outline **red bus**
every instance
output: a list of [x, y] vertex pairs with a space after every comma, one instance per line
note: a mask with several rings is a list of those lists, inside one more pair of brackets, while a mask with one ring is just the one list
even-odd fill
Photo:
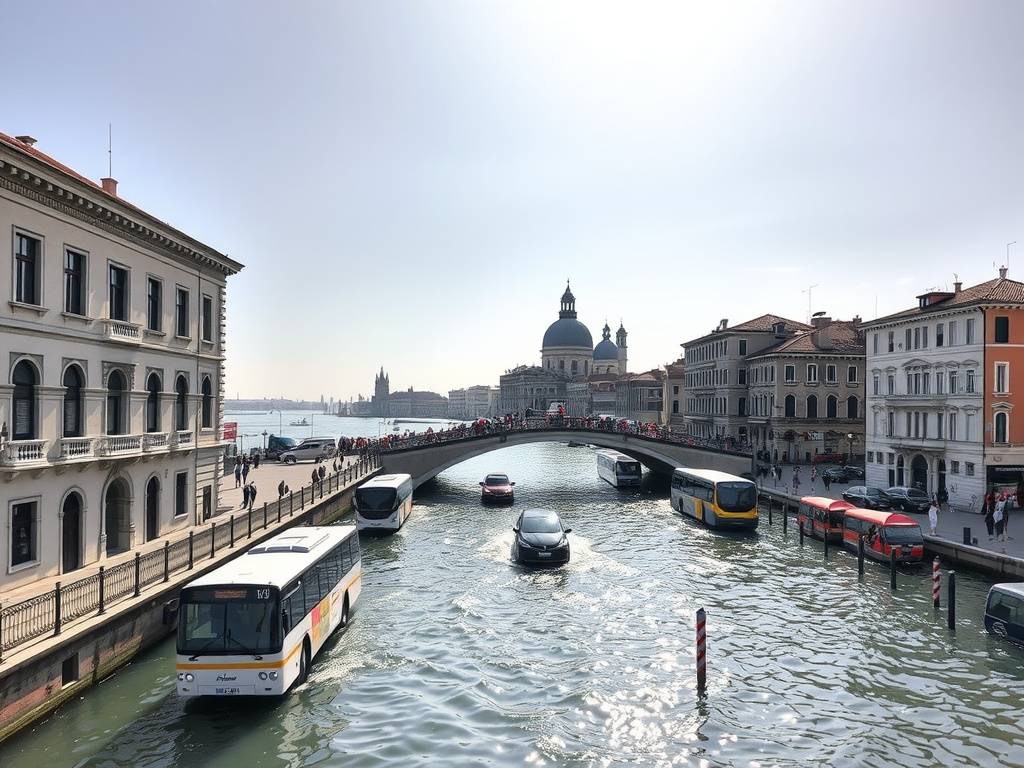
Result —
[[900, 562], [920, 562], [924, 556], [924, 542], [919, 523], [905, 515], [882, 510], [867, 510], [853, 507], [845, 512], [843, 522], [843, 542], [845, 547], [853, 552], [857, 552], [858, 538], [864, 535], [864, 550], [866, 556], [879, 561], [889, 562], [891, 549], [896, 548], [896, 559]]
[[855, 509], [854, 505], [842, 500], [838, 500], [822, 497], [808, 496], [801, 498], [798, 513], [798, 523], [806, 534], [823, 541], [827, 535], [829, 542], [841, 543], [843, 539], [843, 521], [846, 510]]

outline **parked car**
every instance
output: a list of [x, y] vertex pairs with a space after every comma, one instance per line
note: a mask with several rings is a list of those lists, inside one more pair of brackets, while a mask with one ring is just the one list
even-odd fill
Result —
[[311, 438], [303, 441], [295, 447], [280, 454], [279, 460], [284, 463], [294, 464], [298, 461], [317, 461], [331, 458], [336, 455], [336, 444], [332, 438]]
[[850, 478], [859, 479], [865, 479], [865, 472], [863, 467], [847, 465], [843, 468], [847, 473]]
[[553, 511], [542, 509], [529, 509], [522, 512], [513, 528], [514, 536], [511, 552], [512, 560], [521, 564], [550, 565], [560, 565], [568, 563], [570, 556], [570, 548], [567, 536], [571, 532], [571, 528], [564, 528], [558, 514]]
[[510, 504], [514, 502], [514, 490], [515, 482], [511, 482], [507, 474], [489, 474], [480, 482], [481, 490], [481, 501], [484, 503], [508, 503]]
[[891, 508], [891, 503], [888, 496], [883, 490], [874, 487], [856, 486], [852, 486], [842, 493], [843, 499], [858, 507], [866, 509], [880, 509], [887, 510]]
[[829, 467], [822, 472], [822, 477], [823, 479], [827, 478], [830, 482], [847, 483], [851, 479], [846, 467]]
[[905, 486], [896, 486], [886, 489], [885, 493], [889, 497], [892, 508], [912, 512], [926, 512], [930, 505], [930, 499], [928, 495], [919, 489]]

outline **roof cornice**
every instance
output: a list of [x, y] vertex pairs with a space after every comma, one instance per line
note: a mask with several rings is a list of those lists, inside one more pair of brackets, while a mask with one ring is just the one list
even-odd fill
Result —
[[[40, 162], [29, 156], [16, 155], [0, 145], [0, 186], [33, 201], [102, 229], [121, 238], [160, 252], [179, 260], [188, 260], [228, 276], [237, 273], [243, 268], [242, 264], [186, 235], [129, 204], [121, 204], [98, 189], [89, 187], [73, 177]], [[43, 174], [53, 174], [61, 178], [60, 183]]]

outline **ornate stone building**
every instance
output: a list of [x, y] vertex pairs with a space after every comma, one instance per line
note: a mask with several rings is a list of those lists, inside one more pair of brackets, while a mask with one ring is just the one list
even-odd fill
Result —
[[448, 415], [448, 398], [432, 391], [416, 391], [411, 387], [404, 391], [391, 392], [389, 377], [382, 368], [375, 378], [375, 385], [369, 415], [385, 418], [392, 417], [405, 417], [442, 418]]

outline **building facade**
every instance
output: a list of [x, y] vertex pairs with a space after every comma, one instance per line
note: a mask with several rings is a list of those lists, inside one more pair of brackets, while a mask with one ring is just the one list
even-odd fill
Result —
[[369, 413], [363, 413], [367, 410], [366, 401], [360, 396], [352, 415], [368, 415], [383, 418], [407, 417], [418, 418], [443, 418], [449, 416], [449, 403], [447, 397], [431, 391], [416, 391], [412, 386], [403, 391], [391, 392], [389, 375], [385, 373], [382, 367], [375, 376], [374, 393], [369, 403]]
[[669, 427], [674, 431], [685, 432], [684, 407], [686, 394], [685, 389], [685, 357], [665, 366], [665, 374], [663, 396], [662, 424]]
[[750, 441], [746, 403], [748, 397], [747, 358], [796, 334], [811, 330], [811, 326], [774, 315], [768, 314], [730, 327], [726, 318], [710, 333], [683, 344], [686, 363], [685, 382], [685, 397], [683, 401], [683, 424], [687, 433], [704, 438], [730, 438], [744, 443]]
[[8, 370], [0, 399], [0, 466], [4, 523], [0, 530], [0, 587], [17, 587], [44, 577], [71, 572], [170, 533], [203, 523], [218, 511], [225, 342], [226, 279], [242, 265], [119, 198], [113, 178], [94, 183], [36, 149], [32, 138], [0, 135], [0, 228], [8, 236], [10, 269], [0, 271], [0, 291], [9, 297], [0, 314]]
[[1021, 375], [1019, 344], [1024, 343], [1021, 315], [1024, 304], [1024, 284], [1007, 278], [1005, 267], [997, 278], [966, 289], [956, 282], [952, 292], [928, 291], [918, 296], [916, 307], [867, 323], [868, 345], [867, 481], [876, 485], [915, 485], [931, 493], [946, 492], [952, 505], [979, 509], [978, 501], [991, 486], [1014, 487], [1024, 476], [1024, 457], [1017, 441], [1024, 440], [1024, 431], [1014, 422], [1013, 413], [1020, 390], [1012, 382]]
[[663, 409], [663, 390], [666, 373], [658, 368], [646, 372], [620, 375], [616, 382], [616, 414], [624, 418], [647, 423], [660, 423]]
[[481, 385], [475, 385], [464, 389], [450, 390], [448, 396], [448, 416], [453, 418], [466, 420], [471, 419], [491, 417], [495, 414], [492, 391], [492, 387]]
[[855, 456], [864, 452], [865, 350], [860, 318], [838, 322], [819, 315], [811, 320], [813, 330], [801, 332], [747, 357], [748, 396], [739, 401], [739, 412], [747, 415], [751, 443], [758, 457], [765, 462], [809, 462], [821, 454]]

